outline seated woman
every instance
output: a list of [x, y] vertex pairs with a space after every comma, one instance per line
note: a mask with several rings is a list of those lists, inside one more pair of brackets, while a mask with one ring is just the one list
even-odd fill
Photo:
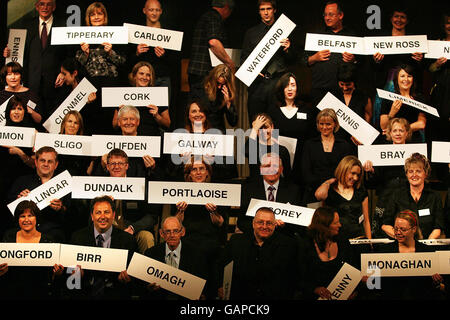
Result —
[[[10, 267], [5, 263], [0, 263], [0, 283], [2, 288], [0, 295], [3, 299], [46, 299], [55, 298], [50, 294], [54, 293], [54, 282], [56, 274], [61, 274], [63, 269], [62, 265], [56, 265], [52, 268], [46, 267]], [[17, 227], [12, 229], [4, 235], [3, 242], [14, 243], [49, 243], [53, 242], [51, 238], [40, 232], [37, 228], [39, 222], [40, 210], [33, 201], [25, 200], [19, 203], [15, 209], [14, 216]]]
[[[372, 219], [372, 233], [374, 237], [383, 237], [384, 233], [381, 229], [382, 220], [385, 210], [385, 206], [389, 196], [393, 191], [404, 185], [407, 181], [405, 175], [403, 166], [380, 166], [374, 167], [372, 162], [368, 159], [363, 165], [366, 176], [365, 184], [368, 189], [375, 189], [377, 197], [375, 210]], [[381, 143], [382, 144], [404, 144], [410, 141], [412, 133], [410, 126], [407, 120], [403, 118], [394, 118], [390, 120], [385, 137]]]
[[442, 232], [445, 228], [444, 216], [442, 202], [440, 194], [436, 191], [432, 190], [426, 183], [431, 170], [429, 162], [425, 156], [418, 153], [414, 153], [405, 161], [404, 170], [408, 183], [403, 185], [392, 191], [387, 201], [381, 229], [390, 237], [395, 238], [394, 225], [394, 218], [396, 213], [405, 210], [410, 210], [418, 213], [420, 223], [423, 237], [427, 239], [436, 239], [441, 237]]
[[354, 156], [345, 156], [339, 163], [335, 171], [335, 177], [327, 180], [317, 189], [315, 195], [318, 200], [322, 201], [326, 205], [336, 209], [341, 218], [342, 228], [342, 236], [348, 239], [365, 237], [371, 240], [371, 228], [369, 214], [368, 194], [366, 190], [362, 185], [362, 177], [363, 171], [361, 162]]
[[[438, 274], [434, 274], [431, 278], [426, 276], [410, 277], [406, 276], [398, 277], [382, 277], [381, 293], [378, 293], [381, 299], [392, 300], [434, 300], [438, 298], [440, 294], [437, 286], [444, 281], [442, 276]], [[396, 242], [375, 245], [375, 251], [378, 253], [401, 253], [424, 252], [433, 252], [434, 248], [417, 241], [422, 239], [422, 234], [418, 217], [416, 213], [410, 210], [403, 210], [395, 215], [393, 231]]]
[[[7, 85], [4, 89], [0, 91], [0, 104], [2, 104], [13, 95], [21, 98], [24, 102], [23, 107], [26, 108], [26, 113], [30, 115], [33, 121], [30, 127], [34, 127], [37, 129], [41, 130], [40, 124], [42, 120], [42, 111], [40, 107], [40, 100], [37, 94], [28, 88], [22, 85], [24, 71], [22, 66], [16, 62], [9, 62], [0, 70], [0, 79]], [[33, 104], [33, 108], [29, 106]]]
[[[160, 107], [153, 105], [149, 105], [143, 108], [138, 108], [140, 115], [140, 119], [139, 134], [146, 136], [157, 136], [161, 135], [161, 130], [165, 130], [169, 128], [171, 122], [168, 107]], [[155, 72], [151, 64], [147, 62], [142, 61], [135, 64], [129, 76], [129, 81], [132, 86], [139, 87], [151, 87], [155, 86]], [[116, 129], [118, 128], [118, 110], [115, 110], [112, 126]]]
[[326, 180], [334, 176], [334, 171], [343, 157], [352, 154], [351, 146], [347, 142], [340, 138], [335, 136], [340, 127], [336, 114], [333, 109], [326, 108], [319, 112], [316, 118], [316, 123], [317, 129], [321, 135], [313, 138], [306, 141], [302, 153], [301, 169], [302, 175], [302, 182], [305, 187], [305, 197], [303, 203], [310, 203], [320, 201], [313, 195], [318, 187]]
[[344, 263], [348, 263], [356, 268], [360, 265], [359, 258], [346, 238], [341, 235], [340, 230], [341, 226], [339, 213], [329, 207], [319, 207], [315, 211], [307, 232], [307, 236], [299, 241], [299, 246], [298, 265], [301, 266], [301, 277], [303, 283], [304, 293], [303, 299], [314, 300], [318, 298], [331, 299], [331, 293], [327, 288], [341, 268]]
[[274, 128], [273, 122], [270, 116], [264, 113], [257, 113], [252, 124], [252, 129], [249, 138], [246, 142], [245, 149], [245, 154], [249, 162], [250, 174], [249, 178], [254, 179], [260, 175], [260, 167], [262, 156], [269, 153], [275, 153], [279, 155], [283, 163], [283, 176], [287, 179], [291, 179], [291, 157], [288, 150], [285, 146], [279, 144], [277, 138], [272, 135]]

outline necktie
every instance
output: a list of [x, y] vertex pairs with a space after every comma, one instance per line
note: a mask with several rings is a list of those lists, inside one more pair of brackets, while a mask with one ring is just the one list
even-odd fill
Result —
[[168, 256], [168, 264], [173, 267], [176, 268], [177, 268], [177, 263], [176, 265], [175, 257], [176, 257], [174, 252], [170, 252]]
[[43, 21], [42, 26], [43, 26], [41, 34], [41, 41], [42, 49], [45, 49], [47, 44], [47, 39], [48, 37], [46, 23], [44, 22]]
[[103, 247], [104, 239], [102, 235], [100, 233], [96, 238], [97, 242], [96, 240], [97, 247]]
[[269, 186], [268, 189], [269, 190], [268, 201], [275, 201], [273, 192], [275, 189], [275, 187], [271, 186]]

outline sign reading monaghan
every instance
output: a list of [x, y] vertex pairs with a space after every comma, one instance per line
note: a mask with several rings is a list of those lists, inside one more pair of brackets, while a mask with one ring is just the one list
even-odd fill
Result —
[[320, 110], [322, 110], [326, 108], [330, 108], [334, 110], [338, 118], [339, 125], [350, 134], [360, 141], [365, 145], [371, 145], [380, 133], [356, 113], [347, 106], [337, 98], [329, 92], [328, 92], [316, 107]]
[[377, 89], [378, 96], [381, 98], [386, 99], [392, 101], [399, 100], [408, 105], [418, 109], [424, 112], [430, 113], [431, 114], [439, 118], [439, 114], [437, 110], [433, 107], [427, 105], [418, 101], [408, 98], [405, 97], [395, 93], [380, 89]]
[[263, 38], [251, 53], [236, 73], [236, 77], [249, 87], [261, 71], [266, 65], [281, 46], [280, 41], [287, 38], [292, 31], [297, 26], [292, 21], [283, 14], [282, 14], [272, 26]]
[[208, 203], [212, 203], [218, 206], [240, 206], [241, 185], [239, 184], [196, 183], [192, 182], [169, 182], [149, 181], [148, 188], [148, 203], [165, 204], [175, 204], [179, 202], [184, 201], [190, 204], [196, 204], [203, 205]]
[[124, 27], [128, 28], [128, 39], [129, 43], [138, 44], [144, 44], [155, 47], [159, 47], [172, 50], [181, 51], [182, 45], [183, 36], [183, 32], [164, 29], [160, 28], [156, 28], [132, 24], [124, 23]]
[[164, 106], [168, 106], [168, 87], [114, 87], [108, 88], [104, 87], [102, 90], [102, 107], [117, 107], [121, 105], [132, 105], [136, 107], [144, 107], [149, 105]]
[[117, 44], [128, 44], [128, 32], [127, 28], [120, 26], [82, 26], [80, 27], [53, 27], [51, 32], [52, 36], [51, 41], [51, 45], [71, 45], [84, 43], [91, 44], [100, 44], [104, 43]]

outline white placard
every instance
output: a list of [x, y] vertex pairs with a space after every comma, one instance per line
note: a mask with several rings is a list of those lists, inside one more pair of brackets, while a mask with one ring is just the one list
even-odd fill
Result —
[[37, 151], [44, 146], [51, 146], [56, 150], [58, 154], [64, 155], [93, 156], [92, 147], [92, 137], [90, 136], [73, 135], [61, 134], [37, 133], [34, 146]]
[[436, 251], [437, 256], [438, 254], [439, 262], [439, 274], [450, 274], [450, 251], [446, 250], [448, 251]]
[[364, 38], [360, 37], [346, 36], [323, 34], [307, 33], [305, 41], [305, 51], [317, 51], [328, 50], [335, 53], [342, 53], [346, 52], [354, 54], [365, 54], [364, 42]]
[[235, 74], [236, 77], [240, 79], [243, 83], [249, 87], [261, 71], [266, 65], [281, 46], [280, 41], [289, 37], [290, 34], [297, 25], [283, 14], [281, 15], [258, 44]]
[[0, 126], [5, 126], [6, 124], [6, 117], [5, 113], [7, 105], [9, 101], [14, 95], [13, 95], [10, 97], [4, 102], [0, 105]]
[[[340, 270], [328, 286], [327, 288], [331, 294], [331, 300], [347, 300], [352, 293], [358, 285], [361, 280], [361, 272], [357, 269], [347, 263], [344, 263]], [[319, 298], [320, 301], [325, 299]]]
[[161, 137], [157, 136], [126, 136], [104, 135], [93, 135], [93, 153], [97, 156], [101, 156], [108, 153], [112, 150], [116, 148], [123, 150], [127, 155], [129, 157], [142, 157], [146, 155], [153, 157], [160, 157], [160, 151]]
[[393, 242], [396, 241], [388, 238], [380, 238], [378, 239], [349, 239], [350, 244], [354, 245], [363, 244], [384, 244]]
[[18, 62], [22, 66], [23, 66], [25, 46], [27, 31], [26, 29], [10, 29], [9, 34], [8, 43], [8, 47], [11, 52], [10, 56], [5, 59], [5, 65], [10, 62]]
[[234, 136], [230, 135], [216, 134], [201, 134], [165, 132], [164, 135], [164, 143], [163, 150], [164, 154], [177, 154], [177, 155], [189, 153], [196, 155], [227, 156], [234, 156]]
[[[235, 64], [236, 68], [240, 66], [240, 59], [242, 50], [240, 49], [225, 48], [225, 51], [227, 54]], [[209, 49], [210, 58], [212, 67], [215, 67], [224, 63], [211, 51], [213, 50]]]
[[367, 254], [361, 254], [361, 273], [364, 275], [372, 275], [376, 270], [376, 274], [382, 277], [418, 276], [430, 276], [439, 272], [439, 260], [437, 254], [434, 252], [417, 252], [413, 253], [391, 253], [379, 254], [375, 253]]
[[425, 243], [423, 244], [434, 246], [446, 246], [450, 245], [450, 239], [424, 239], [422, 240], [418, 240], [418, 242]]
[[366, 145], [371, 145], [375, 140], [380, 133], [356, 113], [347, 106], [332, 94], [329, 91], [320, 102], [317, 106], [318, 110], [322, 110], [326, 108], [330, 108], [334, 110], [337, 116], [340, 126], [359, 141]]
[[290, 155], [290, 163], [292, 169], [293, 167], [293, 166], [295, 155], [297, 144], [297, 139], [295, 138], [287, 137], [283, 136], [279, 136], [278, 139], [278, 143], [283, 146], [286, 147]]
[[256, 199], [252, 198], [248, 207], [246, 214], [248, 216], [254, 217], [258, 209], [262, 207], [267, 207], [271, 208], [274, 212], [276, 219], [279, 219], [286, 223], [288, 223], [308, 227], [310, 224], [315, 211], [314, 209], [287, 204], [276, 202]]
[[450, 163], [450, 142], [434, 141], [432, 141], [432, 146], [431, 151], [432, 155], [431, 156], [431, 161], [437, 163]]
[[408, 105], [418, 109], [421, 111], [429, 113], [439, 118], [439, 114], [437, 110], [433, 107], [427, 105], [418, 101], [411, 99], [405, 97], [395, 93], [380, 89], [377, 89], [378, 96], [381, 98], [386, 99], [392, 101], [399, 100]]
[[61, 128], [61, 124], [65, 116], [69, 111], [73, 110], [80, 111], [85, 105], [87, 103], [88, 97], [92, 92], [97, 92], [97, 89], [86, 79], [88, 78], [83, 78], [81, 82], [77, 86], [51, 116], [45, 121], [43, 125], [49, 133], [59, 133]]
[[25, 197], [21, 197], [7, 205], [7, 206], [13, 215], [16, 207], [21, 201], [26, 200], [30, 200], [36, 203], [36, 204], [40, 210], [44, 209], [49, 205], [51, 200], [56, 199], [60, 199], [72, 191], [72, 178], [69, 172], [66, 169], [65, 171], [52, 178], [52, 179], [34, 189]]
[[149, 283], [154, 283], [169, 291], [189, 299], [192, 300], [199, 300], [201, 294], [206, 282], [207, 281], [196, 276], [153, 259], [138, 253], [134, 253], [127, 270], [127, 274]]
[[72, 45], [84, 43], [89, 44], [100, 44], [104, 43], [117, 44], [128, 44], [128, 31], [126, 27], [120, 26], [74, 26], [72, 27], [52, 27], [51, 35], [51, 45]]
[[159, 47], [172, 50], [181, 51], [183, 38], [183, 32], [158, 28], [149, 27], [145, 26], [126, 23], [122, 24], [128, 29], [128, 42], [135, 44], [145, 44], [149, 46], [155, 47]]
[[0, 243], [0, 263], [6, 263], [10, 266], [31, 266], [52, 267], [59, 262], [60, 244], [52, 243]]
[[[84, 246], [61, 244], [60, 259], [59, 263], [65, 267], [80, 265], [82, 269], [113, 272], [120, 272], [125, 271], [127, 266], [128, 250], [122, 249], [105, 248], [99, 247]], [[93, 233], [91, 237], [95, 237]]]
[[72, 199], [93, 199], [100, 194], [111, 196], [116, 200], [145, 200], [145, 178], [115, 177], [73, 176], [72, 187]]
[[374, 166], [403, 166], [406, 159], [414, 153], [417, 152], [427, 156], [427, 144], [423, 143], [424, 144], [386, 144], [378, 145], [358, 146], [358, 158], [363, 164], [367, 161], [370, 160]]
[[35, 139], [36, 131], [34, 128], [23, 127], [5, 126], [0, 126], [0, 145], [12, 146], [21, 147], [33, 147]]
[[168, 106], [168, 87], [102, 87], [102, 107], [117, 107], [121, 105], [132, 105], [136, 107], [145, 107], [149, 105], [162, 106]]
[[184, 201], [190, 205], [203, 205], [208, 203], [212, 203], [218, 206], [240, 206], [241, 194], [241, 184], [235, 184], [202, 183], [186, 182], [171, 182], [149, 181], [148, 188], [148, 202], [158, 204], [175, 204], [179, 202]]
[[232, 261], [224, 267], [223, 289], [223, 296], [224, 294], [223, 300], [227, 300], [226, 301], [230, 300], [230, 296], [231, 290], [232, 280], [233, 268], [234, 262]]
[[374, 54], [378, 52], [384, 55], [395, 54], [406, 54], [419, 52], [424, 53], [428, 52], [428, 41], [426, 35], [411, 35], [409, 36], [395, 36], [373, 37], [364, 37], [365, 45], [365, 53], [369, 55]]
[[425, 58], [434, 59], [438, 59], [442, 57], [444, 57], [448, 59], [450, 59], [450, 41], [449, 41], [428, 40], [428, 51], [429, 52], [424, 55]]

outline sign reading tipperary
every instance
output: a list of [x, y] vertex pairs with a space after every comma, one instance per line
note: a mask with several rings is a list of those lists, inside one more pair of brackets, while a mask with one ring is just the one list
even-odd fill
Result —
[[434, 59], [438, 59], [442, 57], [449, 59], [450, 59], [450, 42], [448, 41], [428, 40], [428, 51], [429, 52], [424, 55], [425, 58]]
[[184, 201], [189, 204], [203, 205], [208, 203], [212, 203], [218, 206], [240, 206], [241, 192], [241, 185], [239, 184], [196, 183], [192, 182], [171, 182], [149, 181], [148, 188], [148, 203], [163, 204], [175, 204], [179, 202]]
[[432, 141], [431, 161], [433, 162], [440, 163], [450, 163], [450, 142], [436, 141]]
[[69, 172], [66, 169], [65, 171], [52, 178], [52, 179], [34, 189], [25, 197], [21, 197], [12, 202], [7, 206], [13, 215], [16, 207], [21, 201], [26, 200], [30, 200], [36, 203], [40, 210], [41, 210], [48, 206], [51, 200], [56, 199], [60, 199], [72, 191], [72, 178]]
[[172, 133], [164, 132], [164, 143], [163, 152], [166, 154], [181, 154], [190, 153], [196, 155], [228, 156], [233, 156], [234, 152], [234, 136], [230, 135], [216, 134], [202, 134], [180, 133]]
[[424, 112], [430, 113], [431, 114], [437, 117], [439, 117], [439, 113], [438, 112], [435, 108], [415, 100], [407, 98], [398, 94], [394, 93], [384, 90], [381, 89], [377, 89], [378, 96], [381, 98], [386, 99], [392, 101], [399, 100], [408, 105], [418, 109]]
[[330, 108], [334, 110], [338, 118], [339, 125], [350, 134], [365, 145], [371, 145], [377, 137], [379, 135], [379, 131], [374, 128], [362, 118], [337, 98], [332, 94], [329, 91], [320, 102], [317, 106], [318, 110], [322, 110], [326, 108]]
[[18, 62], [21, 66], [25, 65], [23, 63], [25, 46], [27, 31], [26, 29], [10, 29], [8, 41], [8, 47], [11, 51], [10, 56], [5, 59], [5, 64], [12, 62]]
[[434, 252], [416, 252], [414, 253], [407, 253], [361, 254], [361, 271], [362, 275], [371, 275], [375, 269], [383, 277], [412, 276], [430, 276], [439, 272], [439, 260], [437, 254]]
[[82, 269], [113, 272], [121, 272], [126, 270], [128, 254], [128, 250], [120, 249], [106, 248], [61, 244], [60, 257], [60, 261], [59, 263], [65, 267], [80, 265]]
[[283, 222], [303, 226], [309, 226], [312, 218], [315, 211], [314, 209], [286, 204], [277, 202], [261, 200], [252, 198], [249, 205], [247, 210], [246, 215], [254, 217], [258, 209], [262, 207], [267, 207], [271, 208], [274, 212], [276, 218], [282, 220]]
[[139, 25], [125, 23], [123, 24], [128, 30], [128, 42], [134, 44], [145, 44], [149, 46], [156, 47], [178, 51], [181, 51], [183, 38], [183, 32], [164, 29], [160, 28], [156, 28]]
[[4, 126], [0, 126], [0, 145], [14, 146], [19, 147], [27, 147], [32, 148], [34, 145], [36, 130], [33, 128], [24, 127]]
[[59, 263], [60, 244], [52, 243], [0, 243], [0, 263], [6, 263], [10, 266], [32, 266], [51, 267]]
[[92, 199], [96, 197], [100, 194], [105, 194], [119, 200], [145, 200], [145, 178], [115, 177], [73, 176], [72, 185], [72, 199]]
[[102, 107], [117, 107], [121, 105], [132, 105], [136, 107], [144, 107], [149, 105], [164, 106], [168, 106], [168, 87], [116, 87], [106, 88], [102, 88]]
[[97, 89], [85, 78], [84, 78], [71, 93], [57, 109], [44, 123], [43, 125], [49, 133], [58, 133], [60, 130], [62, 121], [67, 113], [72, 110], [80, 111], [84, 107], [88, 100], [88, 96], [93, 92], [97, 92]]
[[305, 43], [305, 51], [317, 51], [328, 50], [335, 53], [342, 53], [346, 52], [354, 54], [365, 54], [364, 45], [364, 38], [358, 37], [323, 34], [307, 33]]
[[36, 150], [44, 146], [51, 146], [56, 150], [58, 154], [68, 155], [87, 156], [93, 156], [92, 147], [92, 137], [90, 136], [71, 135], [61, 134], [37, 133], [34, 146]]
[[115, 148], [123, 150], [127, 155], [129, 157], [142, 157], [146, 155], [153, 157], [160, 157], [160, 151], [161, 137], [157, 136], [127, 136], [105, 135], [93, 135], [93, 152], [95, 156], [101, 156], [108, 153]]
[[176, 268], [138, 253], [134, 253], [127, 270], [127, 274], [149, 283], [154, 283], [169, 291], [191, 300], [199, 300], [203, 289], [205, 285], [206, 280]]
[[363, 165], [366, 161], [370, 160], [374, 166], [403, 166], [407, 158], [413, 153], [418, 152], [426, 156], [427, 156], [427, 146], [424, 142], [423, 144], [386, 144], [380, 145], [358, 146], [358, 157]]
[[72, 45], [84, 43], [91, 44], [100, 44], [104, 43], [117, 44], [128, 44], [128, 31], [126, 27], [120, 26], [76, 26], [72, 27], [52, 27], [51, 35], [51, 45]]
[[[327, 288], [331, 294], [331, 300], [347, 300], [353, 292], [361, 280], [361, 272], [357, 269], [347, 263], [344, 263], [340, 270], [328, 286]], [[319, 300], [323, 300], [321, 297]]]
[[395, 54], [409, 54], [418, 52], [425, 53], [428, 51], [428, 41], [426, 35], [412, 35], [410, 36], [396, 36], [374, 37], [364, 37], [365, 45], [365, 53], [369, 55], [374, 54], [378, 52], [384, 55]]
[[287, 38], [296, 26], [297, 25], [283, 14], [281, 15], [258, 44], [235, 74], [236, 77], [240, 79], [243, 83], [249, 87], [261, 71], [266, 65], [281, 46], [280, 41]]

